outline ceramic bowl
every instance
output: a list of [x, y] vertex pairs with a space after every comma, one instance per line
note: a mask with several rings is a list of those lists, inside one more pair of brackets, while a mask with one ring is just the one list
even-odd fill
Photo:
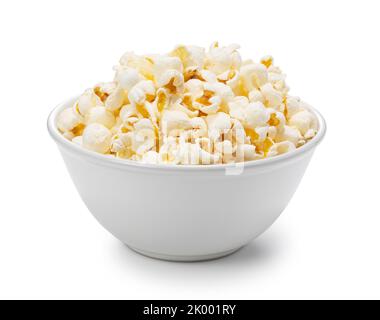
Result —
[[48, 129], [51, 136], [56, 142], [73, 181], [81, 197], [89, 210], [104, 228], [132, 249], [150, 257], [176, 261], [194, 261], [218, 258], [234, 252], [267, 230], [286, 207], [296, 190], [306, 169], [316, 147], [324, 137], [326, 129], [325, 121], [316, 109], [311, 109], [318, 119], [319, 127], [317, 135], [305, 145], [291, 152], [271, 158], [247, 162], [237, 165], [206, 165], [202, 166], [180, 165], [150, 165], [122, 159], [113, 158], [86, 150], [64, 138], [56, 127], [56, 117], [61, 110], [72, 106], [76, 97], [57, 106], [50, 115], [48, 121]]

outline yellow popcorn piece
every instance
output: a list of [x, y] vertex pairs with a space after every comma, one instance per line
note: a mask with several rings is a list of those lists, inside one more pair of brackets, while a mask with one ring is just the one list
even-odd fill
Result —
[[159, 76], [157, 80], [157, 86], [163, 88], [167, 89], [167, 91], [171, 94], [179, 94], [183, 93], [184, 89], [184, 78], [183, 74], [179, 71], [173, 69], [169, 69]]
[[245, 131], [246, 135], [250, 138], [250, 143], [252, 143], [252, 144], [258, 140], [259, 140], [260, 136], [256, 131], [255, 129], [246, 128]]
[[169, 99], [169, 94], [165, 88], [161, 88], [157, 90], [156, 98], [154, 101], [155, 107], [158, 113], [158, 117], [161, 114], [164, 109], [168, 108], [170, 102]]
[[257, 142], [253, 144], [257, 147], [256, 148], [257, 152], [263, 154], [264, 156], [268, 156], [268, 154], [272, 147], [275, 143], [274, 142], [271, 138], [265, 138], [265, 140], [263, 141]]
[[261, 64], [266, 65], [264, 66], [268, 68], [273, 65], [273, 60], [274, 60], [272, 56], [268, 55], [263, 57], [262, 57], [260, 61]]
[[285, 115], [281, 112], [274, 110], [276, 109], [267, 108], [267, 109], [270, 113], [270, 117], [267, 123], [268, 123], [269, 126], [277, 127], [281, 129], [283, 128], [286, 122], [286, 120]]

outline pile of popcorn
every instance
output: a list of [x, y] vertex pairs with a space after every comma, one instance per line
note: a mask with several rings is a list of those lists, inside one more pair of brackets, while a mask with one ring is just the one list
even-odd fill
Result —
[[132, 52], [125, 53], [116, 67], [114, 81], [98, 84], [81, 95], [72, 107], [62, 111], [57, 118], [57, 127], [66, 138], [86, 149], [110, 156], [155, 164], [165, 163], [174, 164], [221, 164], [247, 161], [276, 156], [293, 150], [301, 146], [314, 137], [318, 128], [318, 121], [306, 104], [296, 97], [288, 95], [289, 89], [285, 82], [285, 76], [279, 68], [273, 64], [273, 58], [269, 56], [264, 57], [258, 62], [242, 59], [238, 51], [239, 45], [220, 46], [216, 42], [207, 50], [197, 46], [178, 46], [166, 55], [137, 55]]

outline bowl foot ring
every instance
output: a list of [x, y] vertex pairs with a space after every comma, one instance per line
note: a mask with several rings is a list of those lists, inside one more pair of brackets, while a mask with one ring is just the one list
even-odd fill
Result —
[[169, 255], [150, 252], [143, 250], [138, 249], [131, 246], [127, 245], [127, 247], [136, 252], [140, 254], [151, 258], [168, 261], [181, 262], [192, 262], [212, 260], [224, 257], [234, 253], [240, 249], [243, 247], [238, 247], [233, 249], [221, 252], [211, 254], [201, 255]]

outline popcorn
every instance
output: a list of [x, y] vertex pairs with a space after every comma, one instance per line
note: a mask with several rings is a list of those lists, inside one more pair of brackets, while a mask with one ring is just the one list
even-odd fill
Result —
[[104, 104], [103, 103], [99, 97], [95, 93], [93, 89], [88, 89], [79, 97], [77, 102], [76, 104], [76, 108], [79, 114], [83, 116], [85, 116], [88, 111], [93, 107], [94, 107], [98, 105], [100, 106]]
[[159, 162], [159, 154], [155, 151], [150, 150], [143, 154], [141, 161], [142, 163], [151, 164], [158, 164]]
[[285, 125], [284, 128], [284, 129], [279, 135], [278, 133], [277, 139], [279, 142], [288, 141], [293, 143], [295, 145], [302, 144], [305, 142], [302, 140], [302, 136], [299, 130], [296, 128]]
[[206, 164], [210, 164], [218, 162], [220, 157], [219, 154], [212, 154], [202, 149], [199, 144], [185, 143], [181, 143], [179, 146], [177, 158], [177, 163], [187, 165], [185, 164], [193, 165]]
[[268, 154], [267, 152], [267, 157], [271, 157], [285, 153], [289, 152], [295, 149], [296, 148], [294, 144], [292, 142], [288, 141], [284, 141], [282, 142], [276, 143], [272, 145], [269, 149]]
[[118, 110], [123, 104], [126, 96], [124, 90], [119, 86], [118, 86], [109, 94], [105, 101], [105, 107], [110, 110], [113, 111]]
[[113, 135], [111, 142], [111, 152], [114, 153], [119, 156], [123, 154], [122, 158], [128, 154], [131, 156], [134, 154], [131, 149], [131, 148], [133, 141], [133, 137], [134, 135], [132, 131], [129, 131], [129, 132], [122, 133], [124, 132], [119, 132]]
[[85, 121], [86, 125], [88, 125], [92, 123], [98, 123], [103, 125], [109, 129], [113, 127], [115, 123], [115, 119], [114, 114], [102, 106], [96, 106], [98, 107], [91, 108], [87, 113], [85, 117]]
[[189, 79], [185, 84], [185, 95], [188, 94], [190, 98], [198, 99], [203, 95], [204, 91], [204, 81], [202, 81], [198, 79]]
[[[164, 81], [161, 78], [166, 74], [164, 73], [176, 71], [180, 73], [182, 75], [183, 70], [183, 66], [181, 60], [177, 57], [172, 57], [164, 55], [151, 55], [146, 58], [150, 62], [152, 67], [151, 68], [153, 77], [158, 86], [160, 86], [160, 82]], [[167, 78], [167, 76], [164, 77]]]
[[[289, 124], [290, 126], [294, 126], [296, 128], [300, 131], [302, 135], [314, 136], [317, 130], [317, 121], [315, 117], [310, 111], [306, 110], [302, 110], [293, 115], [289, 120]], [[314, 132], [314, 134], [311, 133]]]
[[208, 126], [208, 134], [211, 140], [218, 140], [221, 136], [221, 135], [227, 131], [231, 128], [231, 120], [230, 115], [227, 114], [222, 112], [218, 112], [217, 114], [213, 115], [208, 115], [206, 118], [206, 122]]
[[195, 117], [191, 119], [190, 118], [191, 127], [192, 125], [192, 130], [191, 134], [192, 138], [196, 138], [207, 137], [208, 133], [208, 127], [206, 122], [204, 118], [200, 117]]
[[141, 119], [134, 124], [134, 132], [133, 130], [134, 135], [132, 140], [132, 144], [131, 148], [134, 153], [140, 156], [144, 155], [147, 152], [151, 150], [155, 146], [156, 140], [156, 136], [154, 127], [152, 123], [149, 119]]
[[181, 61], [185, 69], [192, 68], [197, 68], [202, 69], [204, 65], [206, 57], [205, 49], [197, 46], [188, 46], [180, 45], [175, 48], [170, 54], [171, 56], [175, 56], [179, 58]]
[[121, 122], [123, 123], [127, 122], [129, 118], [135, 116], [135, 117], [138, 116], [138, 112], [135, 106], [136, 105], [128, 104], [126, 105], [125, 105], [120, 109], [119, 116], [119, 120], [123, 121]]
[[156, 93], [156, 97], [154, 101], [154, 107], [159, 117], [160, 115], [160, 113], [165, 109], [169, 107], [170, 103], [170, 98], [169, 94], [167, 90], [163, 88], [159, 88]]
[[128, 94], [128, 98], [131, 104], [135, 105], [142, 105], [147, 101], [153, 101], [155, 94], [156, 90], [153, 82], [149, 80], [142, 80], [132, 87]]
[[244, 66], [240, 69], [240, 74], [242, 86], [242, 89], [244, 93], [248, 93], [254, 89], [258, 89], [262, 86], [266, 84], [268, 80], [268, 73], [266, 67], [264, 66], [265, 65], [252, 63]]
[[265, 126], [269, 120], [270, 118], [270, 111], [260, 102], [255, 102], [253, 103], [249, 103], [244, 110], [244, 119], [245, 127], [249, 129], [255, 129], [256, 127]]
[[199, 79], [206, 82], [213, 83], [217, 82], [217, 75], [210, 71], [205, 69], [203, 69], [199, 71]]
[[227, 140], [223, 140], [225, 141], [218, 142], [215, 144], [215, 148], [216, 152], [220, 153], [222, 156], [223, 163], [229, 163], [234, 162], [233, 151], [234, 153], [233, 147], [231, 141]]
[[254, 145], [248, 144], [241, 144], [239, 145], [238, 145], [236, 153], [237, 161], [235, 162], [251, 161], [259, 158], [259, 154], [258, 156], [255, 151], [256, 147]]
[[236, 96], [228, 103], [229, 111], [229, 113], [232, 117], [241, 121], [245, 121], [245, 110], [248, 106], [249, 102], [248, 98], [244, 96]]
[[160, 125], [162, 132], [165, 136], [178, 136], [184, 131], [192, 128], [189, 116], [185, 113], [181, 111], [177, 110], [163, 110], [162, 116]]
[[286, 76], [274, 63], [273, 57], [267, 55], [256, 62], [250, 59], [243, 61], [238, 51], [239, 45], [220, 46], [215, 42], [208, 50], [197, 46], [179, 45], [167, 54], [161, 55], [139, 55], [132, 52], [124, 53], [115, 69], [114, 81], [101, 83], [85, 91], [78, 99], [71, 108], [62, 110], [57, 119], [57, 127], [64, 137], [80, 147], [109, 156], [152, 164], [199, 165], [224, 164], [258, 160], [287, 153], [305, 144], [318, 133], [318, 122], [308, 105], [296, 97], [288, 95], [289, 89], [285, 81]]
[[271, 66], [272, 66], [273, 62], [273, 57], [269, 55], [262, 57], [260, 61], [260, 63], [264, 65], [268, 68]]
[[258, 89], [254, 89], [249, 92], [248, 97], [250, 102], [259, 102], [264, 103], [265, 101], [265, 99], [263, 93]]
[[239, 69], [241, 63], [241, 59], [240, 55], [236, 49], [239, 49], [239, 45], [233, 44], [229, 46], [225, 47], [219, 47], [219, 44], [216, 42], [211, 45], [211, 46], [206, 58], [206, 69], [218, 75], [219, 75], [228, 70], [233, 69]]
[[199, 115], [199, 111], [190, 109], [186, 106], [179, 100], [175, 100], [177, 101], [173, 101], [171, 105], [168, 108], [168, 110], [177, 110], [185, 113], [186, 114], [191, 118], [193, 117], [197, 117]]
[[222, 83], [217, 82], [213, 83], [207, 82], [204, 85], [204, 90], [209, 92], [215, 96], [219, 97], [221, 107], [226, 107], [229, 101], [231, 101], [234, 97], [234, 95], [230, 87]]
[[172, 69], [168, 70], [158, 77], [157, 81], [157, 85], [166, 89], [172, 94], [178, 94], [183, 93], [184, 89], [184, 78], [183, 74], [179, 71]]
[[267, 107], [274, 108], [278, 110], [283, 110], [282, 106], [283, 98], [282, 93], [274, 89], [272, 84], [268, 83], [267, 83], [262, 86], [261, 86], [260, 90], [265, 100], [265, 102], [264, 102]]
[[116, 75], [115, 73], [114, 81], [119, 84], [120, 88], [121, 88], [127, 91], [130, 91], [133, 86], [134, 86], [143, 79], [142, 75], [135, 69], [127, 66], [117, 66], [116, 68], [115, 66]]
[[67, 108], [69, 109], [65, 109], [58, 115], [57, 120], [57, 126], [59, 130], [63, 133], [66, 133], [74, 131], [79, 128], [80, 128], [83, 123], [83, 120], [81, 116], [72, 108]]
[[109, 152], [111, 145], [111, 138], [112, 138], [110, 130], [103, 125], [98, 123], [92, 123], [85, 127], [83, 134], [82, 143], [84, 148], [100, 153], [105, 154]]
[[285, 103], [286, 107], [286, 114], [288, 118], [292, 117], [293, 115], [302, 110], [302, 108], [300, 104], [300, 100], [298, 97], [288, 96], [287, 95]]
[[153, 80], [152, 69], [152, 60], [144, 56], [139, 56], [132, 52], [127, 52], [120, 58], [119, 62], [121, 67], [122, 66], [129, 67], [134, 69], [145, 78], [149, 80]]

